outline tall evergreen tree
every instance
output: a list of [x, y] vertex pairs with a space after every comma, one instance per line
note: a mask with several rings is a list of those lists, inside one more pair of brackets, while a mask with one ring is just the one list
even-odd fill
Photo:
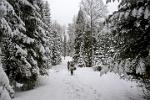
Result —
[[115, 42], [115, 46], [114, 44], [115, 50], [115, 60], [119, 66], [116, 65], [115, 69], [119, 69], [119, 73], [123, 68], [122, 74], [123, 72], [129, 75], [131, 75], [138, 79], [143, 79], [146, 84], [147, 89], [149, 89], [150, 91], [150, 85], [148, 85], [150, 82], [149, 83], [150, 77], [150, 64], [149, 57], [150, 51], [149, 53], [150, 47], [149, 43], [150, 43], [149, 37], [150, 38], [149, 32], [150, 32], [150, 7], [150, 1], [148, 0], [121, 0], [119, 7], [119, 10], [115, 12], [110, 16], [109, 17], [109, 21], [111, 25], [111, 30], [113, 34], [113, 38]]
[[[5, 71], [7, 74], [11, 82], [11, 84], [16, 83], [16, 82], [28, 84], [27, 83], [26, 81], [32, 76], [30, 69], [31, 69], [31, 66], [26, 58], [27, 58], [27, 49], [25, 48], [24, 47], [26, 43], [28, 44], [32, 43], [33, 40], [24, 34], [26, 30], [23, 22], [17, 14], [16, 12], [15, 14], [15, 8], [14, 10], [12, 5], [9, 5], [16, 2], [15, 1], [11, 1], [11, 2], [8, 0], [9, 4], [7, 2], [8, 11], [6, 17], [5, 15], [5, 20], [3, 20], [4, 23], [2, 23], [2, 25], [6, 25], [8, 27], [2, 27], [1, 26], [2, 30], [3, 37], [1, 41], [2, 43], [2, 52], [4, 55], [2, 61]], [[6, 23], [7, 21], [7, 24], [5, 24]], [[17, 2], [16, 3], [17, 5]]]
[[61, 25], [59, 24], [55, 21], [52, 25], [52, 46], [51, 50], [52, 48], [51, 53], [52, 57], [51, 55], [51, 61], [52, 65], [56, 65], [60, 63], [61, 62], [62, 48], [62, 35], [64, 32], [64, 31]]
[[[34, 88], [35, 86], [39, 75], [43, 75], [47, 74], [47, 70], [51, 64], [51, 63], [53, 59], [52, 50], [54, 47], [54, 51], [57, 59], [55, 59], [56, 61], [55, 65], [56, 64], [60, 63], [61, 59], [61, 41], [62, 43], [61, 36], [58, 30], [56, 32], [52, 31], [51, 25], [52, 27], [50, 16], [50, 11], [49, 7], [48, 2], [44, 2], [43, 0], [1, 0], [0, 3], [0, 35], [1, 39], [0, 40], [3, 57], [2, 58], [2, 62], [3, 66], [2, 66], [8, 77], [11, 85], [16, 86], [16, 82], [22, 84], [22, 89], [26, 90]], [[0, 69], [2, 73], [4, 71]]]
[[92, 53], [96, 51], [96, 49], [97, 42], [94, 36], [92, 36], [91, 31], [89, 27], [89, 25], [87, 25], [86, 28], [83, 38], [83, 50], [84, 60], [87, 68], [88, 67], [92, 67], [93, 65], [93, 56], [94, 54]]
[[54, 39], [52, 49], [52, 59], [51, 57], [52, 60], [51, 61], [52, 65], [56, 65], [60, 63], [61, 61], [61, 48], [62, 44], [61, 46], [62, 40], [61, 42], [61, 37], [59, 36], [58, 35], [57, 31], [53, 31], [53, 37]]
[[68, 37], [69, 37], [67, 42], [68, 44], [68, 55], [72, 57], [73, 57], [74, 51], [76, 50], [74, 50], [75, 36], [75, 31], [76, 23], [75, 25], [76, 21], [76, 17], [74, 17], [73, 20], [73, 22], [69, 24], [68, 25], [67, 31]]
[[[2, 48], [1, 41], [3, 37], [2, 38], [2, 34], [0, 31], [0, 100], [11, 100], [11, 97], [14, 97], [14, 92], [11, 86], [10, 85], [8, 77], [5, 72], [2, 66], [1, 59], [2, 57], [1, 46]], [[7, 10], [8, 10], [6, 5], [10, 5], [9, 4], [6, 0], [1, 0], [0, 3], [0, 30], [2, 28], [4, 23], [2, 23], [3, 21], [6, 22], [4, 17], [7, 15]]]
[[[117, 53], [116, 57], [122, 60], [125, 59], [137, 59], [139, 63], [142, 60], [142, 58], [146, 64], [146, 66], [141, 66], [144, 67], [145, 67], [143, 71], [147, 73], [149, 73], [150, 72], [146, 72], [149, 65], [149, 63], [146, 63], [148, 61], [146, 60], [149, 55], [149, 16], [150, 16], [148, 12], [149, 12], [149, 1], [136, 1], [132, 0], [134, 1], [122, 1], [120, 4], [119, 10], [114, 13], [113, 14], [113, 15], [109, 17], [109, 22], [110, 20], [112, 32], [114, 35], [113, 39], [116, 41], [114, 46], [117, 52]], [[134, 66], [136, 67], [132, 69], [136, 69], [137, 66]], [[142, 72], [138, 73], [140, 74], [144, 73]], [[131, 5], [126, 5], [128, 3]]]
[[[47, 45], [49, 41], [46, 40], [50, 38], [46, 34], [50, 33], [48, 24], [44, 22], [42, 15], [43, 7], [44, 4], [42, 0], [37, 0], [39, 1], [33, 0], [18, 0], [14, 1], [10, 0], [6, 0], [10, 3], [6, 3], [7, 13], [3, 20], [1, 22], [1, 29], [2, 37], [3, 37], [1, 41], [2, 43], [2, 52], [4, 55], [2, 62], [4, 66], [4, 68], [9, 78], [11, 83], [15, 85], [16, 82], [23, 84], [23, 88], [26, 89], [31, 89], [34, 87], [40, 73], [42, 75], [47, 74], [48, 63], [48, 59], [49, 55], [46, 55], [46, 48], [49, 46]], [[50, 52], [49, 48], [47, 51]]]
[[[93, 41], [90, 43], [96, 43], [97, 45], [96, 40], [97, 42], [97, 36], [100, 31], [102, 31], [99, 29], [102, 29], [100, 25], [101, 21], [105, 19], [104, 18], [106, 15], [106, 11], [107, 13], [106, 7], [103, 2], [102, 0], [82, 0], [81, 3], [81, 7], [87, 17], [87, 24], [89, 25], [86, 25], [90, 28], [86, 31], [88, 35], [89, 34], [92, 34], [87, 36], [90, 36], [87, 38], [92, 38], [87, 40]], [[93, 66], [94, 64], [95, 52], [96, 54], [95, 49], [96, 47], [93, 46], [98, 46], [94, 44], [90, 44], [92, 45], [88, 47], [92, 47], [88, 49], [91, 49], [88, 51], [92, 53], [89, 56], [91, 56], [90, 60], [89, 57], [88, 58], [90, 61], [91, 62], [90, 65], [87, 66]]]
[[82, 47], [81, 46], [83, 43], [83, 35], [85, 31], [86, 21], [84, 13], [81, 8], [78, 13], [77, 20], [76, 18], [75, 32], [75, 37], [74, 48], [75, 50], [74, 57], [73, 57], [75, 62], [77, 63], [79, 58], [80, 58], [80, 53], [84, 51], [80, 51]]
[[39, 4], [41, 17], [43, 22], [44, 22], [45, 26], [46, 27], [42, 27], [45, 29], [46, 38], [45, 36], [46, 41], [45, 39], [46, 42], [44, 46], [45, 46], [45, 51], [47, 59], [47, 64], [49, 65], [47, 65], [50, 69], [51, 65], [51, 55], [52, 57], [51, 52], [52, 48], [51, 50], [52, 44], [52, 40], [53, 42], [52, 35], [52, 27], [51, 18], [51, 14], [48, 1], [44, 2], [42, 2]]
[[98, 66], [101, 65], [107, 65], [111, 64], [109, 62], [110, 60], [113, 56], [113, 49], [112, 42], [113, 44], [112, 37], [112, 33], [111, 35], [110, 30], [108, 26], [106, 24], [101, 31], [99, 33], [97, 39], [97, 47], [96, 52], [94, 58], [94, 65]]
[[62, 35], [64, 35], [63, 38], [64, 36], [63, 43], [63, 52], [64, 60], [67, 55], [67, 38], [65, 33]]

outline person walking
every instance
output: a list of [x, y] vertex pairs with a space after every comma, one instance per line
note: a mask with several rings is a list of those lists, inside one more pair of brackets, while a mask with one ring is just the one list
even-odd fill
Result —
[[72, 76], [75, 69], [76, 71], [76, 68], [73, 61], [69, 62], [69, 69], [71, 73]]
[[70, 62], [68, 60], [67, 64], [67, 68], [69, 72], [69, 66]]

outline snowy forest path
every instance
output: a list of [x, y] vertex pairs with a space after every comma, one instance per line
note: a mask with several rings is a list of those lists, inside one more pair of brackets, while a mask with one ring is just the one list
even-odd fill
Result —
[[95, 72], [90, 68], [77, 68], [76, 72], [75, 70], [73, 77], [67, 69], [67, 62], [72, 59], [70, 57], [66, 57], [66, 59], [59, 65], [55, 66], [51, 69], [49, 71], [49, 76], [45, 76], [40, 78], [39, 81], [39, 86], [36, 88], [32, 90], [24, 92], [20, 92], [16, 93], [16, 96], [14, 100], [142, 100], [141, 96], [139, 96], [139, 91], [136, 85], [138, 85], [136, 83], [127, 81], [120, 79], [117, 75], [113, 73], [109, 73], [100, 77], [100, 76], [99, 72]]

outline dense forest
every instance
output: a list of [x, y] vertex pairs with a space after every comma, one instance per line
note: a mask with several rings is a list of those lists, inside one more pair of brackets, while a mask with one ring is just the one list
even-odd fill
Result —
[[[18, 89], [17, 84], [18, 84], [22, 85], [20, 86], [21, 90], [26, 90], [33, 89], [36, 85], [37, 80], [40, 75], [48, 75], [47, 70], [51, 68], [52, 65], [56, 65], [60, 63], [61, 61], [61, 46], [62, 46], [61, 42], [62, 40], [60, 31], [61, 27], [57, 22], [52, 22], [51, 19], [51, 14], [48, 2], [46, 2], [42, 0], [1, 0], [0, 3], [0, 28], [1, 56], [1, 63], [0, 67], [1, 71], [0, 76], [0, 86], [4, 87], [9, 93], [12, 98], [14, 94], [13, 90]], [[8, 81], [9, 78], [10, 84]]]
[[[100, 70], [101, 74], [108, 73], [106, 72], [112, 71], [119, 74], [123, 78], [131, 80], [135, 79], [140, 82], [148, 99], [150, 98], [149, 92], [150, 88], [150, 63], [149, 59], [150, 55], [150, 36], [150, 27], [149, 23], [150, 13], [150, 0], [119, 0], [120, 2], [118, 7], [118, 11], [116, 11], [112, 14], [107, 17], [107, 9], [102, 0], [82, 0], [79, 12], [75, 19], [72, 23], [68, 25], [68, 33], [72, 38], [68, 41], [70, 52], [69, 53], [71, 56], [73, 51], [74, 53], [73, 57], [75, 62], [77, 62], [79, 66], [94, 67], [95, 70]], [[107, 0], [107, 3], [116, 1], [114, 0]]]
[[72, 23], [68, 24], [67, 28], [59, 24], [59, 22], [52, 20], [51, 15], [51, 10], [48, 2], [43, 0], [0, 0], [0, 100], [10, 100], [15, 97], [15, 91], [24, 91], [34, 89], [38, 85], [38, 81], [40, 76], [49, 75], [49, 69], [58, 65], [62, 62], [62, 57], [71, 56], [75, 65], [81, 68], [85, 67], [89, 67], [94, 69], [95, 71], [99, 71], [101, 75], [111, 72], [119, 74], [120, 78], [131, 81], [135, 81], [142, 87], [144, 94], [144, 98], [148, 100], [150, 99], [150, 0], [119, 0], [118, 10], [109, 15], [106, 4], [114, 1], [116, 0], [107, 0], [105, 4], [102, 0], [81, 0], [80, 7], [77, 15], [73, 19]]

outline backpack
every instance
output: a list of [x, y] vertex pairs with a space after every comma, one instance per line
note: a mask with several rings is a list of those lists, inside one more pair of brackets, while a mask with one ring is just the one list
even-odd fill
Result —
[[69, 69], [72, 70], [76, 70], [76, 66], [75, 68], [74, 63], [72, 60], [69, 64]]

